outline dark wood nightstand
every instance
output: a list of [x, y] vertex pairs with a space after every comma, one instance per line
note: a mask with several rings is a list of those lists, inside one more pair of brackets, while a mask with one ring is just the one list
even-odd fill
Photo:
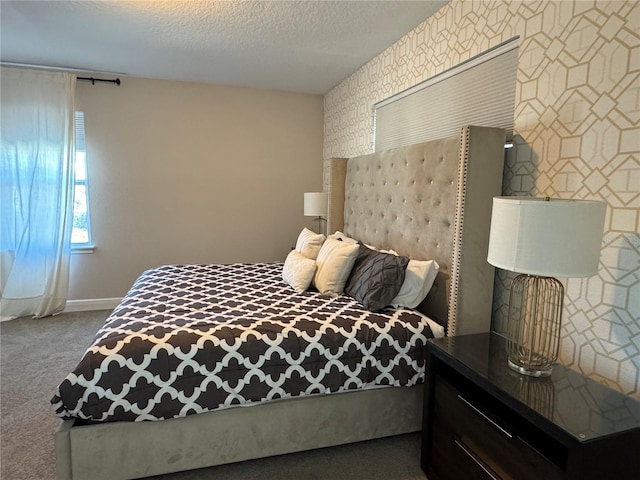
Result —
[[526, 377], [511, 370], [507, 364], [504, 338], [494, 333], [487, 333], [437, 339], [429, 342], [424, 409], [421, 465], [430, 480], [488, 479], [541, 480], [567, 479], [578, 480], [613, 480], [640, 479], [640, 402], [560, 365], [554, 366], [553, 374], [547, 378]]

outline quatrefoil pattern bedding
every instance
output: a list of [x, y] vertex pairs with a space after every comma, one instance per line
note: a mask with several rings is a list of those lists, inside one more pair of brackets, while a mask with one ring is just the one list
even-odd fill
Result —
[[168, 265], [144, 272], [98, 332], [78, 365], [59, 385], [51, 401], [58, 416], [98, 422], [160, 420], [231, 407], [306, 395], [332, 393], [381, 385], [411, 386], [423, 381], [425, 364], [424, 349], [427, 339], [433, 336], [426, 317], [416, 311], [401, 309], [371, 313], [346, 294], [333, 298], [310, 291], [298, 293], [282, 281], [282, 263], [221, 265]]

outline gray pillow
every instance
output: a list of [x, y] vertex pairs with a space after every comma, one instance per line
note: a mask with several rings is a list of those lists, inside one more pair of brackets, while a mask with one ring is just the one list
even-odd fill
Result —
[[387, 307], [399, 292], [405, 278], [406, 269], [409, 262], [407, 257], [379, 252], [360, 244], [359, 253], [345, 287], [345, 293], [355, 299], [370, 311], [378, 311]]

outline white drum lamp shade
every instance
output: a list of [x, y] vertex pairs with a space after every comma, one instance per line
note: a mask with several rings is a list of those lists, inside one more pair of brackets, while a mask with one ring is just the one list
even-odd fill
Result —
[[536, 376], [545, 376], [551, 373], [553, 363], [557, 360], [564, 291], [562, 284], [553, 277], [587, 277], [597, 274], [606, 208], [604, 202], [524, 197], [494, 197], [487, 261], [491, 264], [501, 269], [522, 273], [513, 282], [511, 289], [507, 333], [507, 346], [510, 366], [521, 373]]
[[309, 216], [322, 217], [327, 215], [328, 211], [328, 193], [320, 192], [313, 192], [311, 193], [304, 193], [304, 215]]
[[571, 277], [581, 277], [597, 274], [604, 221], [605, 203], [594, 201], [550, 199], [525, 197], [494, 197], [493, 202], [488, 258], [489, 263], [501, 269], [522, 273], [546, 276]]

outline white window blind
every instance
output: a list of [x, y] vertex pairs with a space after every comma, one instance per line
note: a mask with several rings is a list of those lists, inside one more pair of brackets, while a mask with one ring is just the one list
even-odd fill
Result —
[[86, 152], [85, 140], [85, 136], [84, 113], [77, 111], [74, 112], [75, 116], [75, 143], [76, 151]]
[[375, 152], [455, 135], [463, 125], [472, 125], [505, 128], [508, 140], [512, 138], [514, 117], [516, 81], [518, 59], [518, 36], [463, 63], [374, 105], [374, 138]]

